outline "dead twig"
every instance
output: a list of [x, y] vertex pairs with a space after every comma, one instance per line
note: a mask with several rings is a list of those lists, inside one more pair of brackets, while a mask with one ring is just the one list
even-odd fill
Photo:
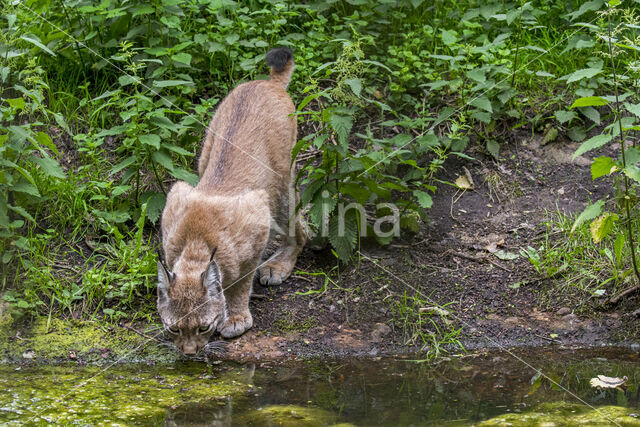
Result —
[[613, 297], [609, 300], [609, 303], [613, 304], [617, 304], [619, 301], [621, 299], [627, 295], [636, 291], [640, 289], [640, 285], [635, 285], [628, 289]]
[[548, 341], [559, 344], [562, 344], [562, 342], [556, 339], [537, 334], [534, 334], [535, 336]]
[[452, 252], [453, 256], [469, 260], [480, 263], [488, 262], [494, 266], [503, 270], [512, 274], [512, 270], [492, 260], [485, 256], [477, 257], [479, 256], [474, 256], [458, 252]]

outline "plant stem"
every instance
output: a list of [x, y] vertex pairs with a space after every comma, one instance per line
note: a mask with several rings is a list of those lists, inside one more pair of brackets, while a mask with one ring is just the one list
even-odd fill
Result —
[[515, 83], [515, 79], [517, 70], [518, 60], [519, 47], [520, 43], [521, 29], [521, 24], [522, 5], [521, 3], [520, 10], [520, 15], [518, 18], [518, 27], [516, 41], [516, 49], [514, 57], [513, 71], [512, 72], [511, 87], [515, 89], [514, 85]]
[[150, 153], [148, 153], [148, 156], [149, 162], [152, 166], [153, 171], [158, 184], [160, 187], [162, 191], [166, 198], [166, 192], [163, 186], [163, 184], [160, 178], [159, 177], [156, 166], [155, 161], [152, 160]]
[[[613, 53], [611, 40], [612, 36], [611, 23], [611, 16], [609, 13], [608, 18], [608, 45], [612, 68], [614, 85], [615, 103], [615, 112], [619, 126], [619, 134], [622, 156], [623, 169], [626, 168], [626, 161], [624, 137], [621, 121], [621, 117], [619, 105], [618, 87], [615, 63]], [[633, 228], [631, 218], [631, 210], [629, 205], [630, 199], [629, 179], [627, 175], [623, 173], [624, 181], [624, 201], [625, 211], [627, 218], [627, 227], [628, 241], [630, 246], [632, 266], [639, 284], [640, 282], [640, 272], [637, 265], [635, 250], [635, 244], [633, 232]]]

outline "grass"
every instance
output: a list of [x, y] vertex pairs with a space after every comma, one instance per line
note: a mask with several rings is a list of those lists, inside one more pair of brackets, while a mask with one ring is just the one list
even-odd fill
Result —
[[310, 315], [306, 317], [298, 315], [295, 310], [283, 308], [282, 312], [279, 316], [273, 323], [273, 328], [281, 333], [302, 332], [306, 332], [310, 329], [318, 325], [318, 320]]
[[[616, 231], [599, 243], [594, 243], [589, 224], [583, 224], [572, 231], [577, 216], [558, 211], [547, 213], [547, 219], [544, 223], [545, 231], [538, 245], [524, 249], [521, 254], [526, 257], [542, 279], [546, 280], [547, 286], [540, 300], [541, 304], [550, 305], [554, 300], [579, 312], [592, 310], [630, 285], [634, 279], [630, 270], [628, 248], [616, 254], [615, 243]], [[636, 217], [635, 226], [640, 225]]]
[[394, 325], [403, 331], [405, 344], [420, 346], [420, 350], [424, 352], [424, 360], [428, 361], [458, 349], [465, 351], [459, 339], [462, 329], [456, 326], [448, 304], [441, 306], [434, 306], [433, 302], [418, 295], [411, 296], [405, 291], [402, 296], [396, 297], [392, 307]]

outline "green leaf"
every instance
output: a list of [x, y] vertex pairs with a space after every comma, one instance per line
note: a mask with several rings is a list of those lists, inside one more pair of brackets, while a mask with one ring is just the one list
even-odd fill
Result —
[[345, 262], [349, 260], [356, 245], [358, 228], [355, 209], [350, 209], [344, 213], [344, 217], [342, 218], [338, 215], [333, 216], [329, 222], [328, 236], [331, 244], [341, 260]]
[[607, 236], [611, 232], [613, 228], [614, 222], [618, 220], [618, 215], [611, 213], [605, 213], [593, 221], [590, 225], [590, 232], [594, 243], [597, 244], [601, 242], [603, 238]]
[[470, 105], [472, 105], [488, 112], [491, 113], [493, 112], [491, 102], [487, 96], [483, 95], [483, 96], [473, 99], [470, 103]]
[[59, 163], [54, 159], [47, 157], [32, 157], [33, 161], [40, 166], [40, 168], [43, 172], [49, 176], [62, 179], [67, 178], [61, 167]]
[[195, 84], [191, 81], [185, 80], [158, 80], [153, 82], [153, 86], [156, 87], [162, 88], [166, 87], [181, 86], [192, 86]]
[[160, 127], [175, 131], [177, 127], [177, 125], [170, 120], [170, 119], [165, 116], [161, 115], [152, 115], [150, 118], [151, 123], [152, 123]]
[[432, 207], [433, 202], [432, 197], [426, 192], [419, 190], [414, 190], [413, 193], [417, 200], [419, 205], [423, 208], [427, 209]]
[[32, 183], [23, 180], [15, 185], [14, 184], [11, 188], [12, 191], [19, 192], [27, 194], [34, 196], [39, 197], [41, 196], [36, 186], [35, 187]]
[[307, 186], [302, 193], [301, 198], [301, 205], [304, 206], [310, 202], [310, 201], [316, 197], [316, 193], [325, 185], [322, 179], [316, 179]]
[[567, 80], [567, 83], [570, 83], [593, 77], [598, 74], [602, 72], [602, 69], [592, 68], [588, 68], [586, 69], [581, 69], [560, 78], [560, 80], [565, 79]]
[[500, 249], [493, 253], [496, 257], [502, 260], [514, 260], [519, 258], [520, 257], [518, 254]]
[[570, 128], [569, 129], [567, 133], [567, 134], [572, 141], [578, 142], [583, 141], [586, 137], [586, 130], [581, 126], [574, 126]]
[[185, 52], [181, 52], [171, 56], [172, 60], [177, 62], [187, 64], [185, 65], [189, 65], [191, 64], [192, 56], [189, 54]]
[[36, 222], [34, 218], [22, 207], [20, 206], [16, 206], [8, 205], [8, 209], [9, 209], [19, 214], [30, 221], [34, 223]]
[[640, 117], [640, 103], [636, 104], [628, 103], [624, 103], [625, 108], [631, 113], [639, 117]]
[[35, 139], [38, 143], [39, 144], [44, 146], [48, 148], [53, 152], [58, 155], [59, 155], [59, 151], [55, 145], [52, 141], [51, 137], [45, 133], [40, 131], [36, 133], [35, 138]]
[[34, 35], [30, 34], [31, 35], [24, 35], [20, 36], [20, 39], [24, 40], [38, 47], [47, 53], [55, 57], [56, 55], [55, 53], [42, 43], [38, 37]]
[[171, 158], [166, 152], [162, 151], [156, 151], [152, 153], [152, 159], [157, 163], [169, 170], [172, 170], [174, 166]]
[[131, 16], [135, 18], [136, 16], [154, 13], [155, 11], [154, 7], [153, 7], [149, 5], [136, 5], [132, 10], [133, 12]]
[[371, 193], [366, 187], [357, 183], [349, 182], [341, 185], [340, 190], [341, 193], [353, 197], [354, 200], [360, 204], [365, 204], [370, 197]]
[[349, 135], [351, 131], [353, 124], [352, 117], [348, 116], [341, 115], [334, 112], [330, 115], [329, 122], [338, 137], [339, 142], [344, 148], [348, 147], [349, 141]]
[[626, 176], [632, 179], [638, 183], [640, 183], [640, 169], [636, 166], [631, 165], [627, 165], [623, 170]]
[[595, 123], [600, 125], [601, 118], [600, 120], [600, 115], [599, 111], [592, 107], [581, 107], [580, 112]]
[[359, 97], [361, 93], [362, 87], [362, 83], [360, 79], [358, 78], [351, 78], [349, 79], [345, 79], [344, 81], [351, 89], [354, 94]]
[[554, 115], [556, 119], [559, 123], [563, 124], [572, 120], [575, 116], [575, 112], [571, 111], [565, 111], [561, 110], [555, 112]]
[[171, 175], [180, 180], [186, 181], [188, 183], [193, 186], [197, 185], [199, 179], [198, 175], [194, 174], [183, 169], [178, 167], [171, 169], [170, 171]]
[[135, 163], [138, 159], [137, 155], [133, 155], [125, 159], [119, 163], [117, 164], [111, 169], [110, 174], [114, 174], [126, 168]]
[[140, 135], [138, 138], [141, 143], [153, 147], [157, 150], [161, 149], [160, 148], [160, 145], [161, 139], [159, 135], [155, 134], [149, 134], [145, 135]]
[[119, 84], [123, 87], [131, 84], [140, 82], [141, 80], [140, 78], [132, 75], [124, 74], [126, 75], [121, 75], [118, 79]]
[[591, 220], [595, 218], [600, 215], [605, 202], [604, 200], [600, 200], [592, 204], [587, 206], [583, 211], [577, 218], [574, 223], [570, 232], [572, 233], [581, 225], [587, 221]]
[[578, 107], [600, 106], [610, 104], [607, 100], [601, 97], [597, 96], [589, 96], [576, 99], [570, 108], [571, 109]]
[[166, 144], [162, 144], [162, 147], [175, 153], [185, 156], [190, 157], [194, 156], [195, 155], [191, 152], [178, 146], [172, 144], [168, 144], [164, 143]]
[[602, 156], [595, 159], [591, 165], [591, 169], [592, 179], [594, 180], [600, 177], [608, 175], [619, 169], [616, 163], [611, 157]]
[[24, 110], [26, 103], [24, 99], [24, 98], [19, 97], [21, 98], [13, 98], [3, 99], [13, 108], [19, 110]]
[[612, 140], [613, 136], [609, 134], [600, 134], [602, 135], [597, 135], [589, 139], [583, 143], [581, 145], [572, 156], [572, 160], [579, 156], [587, 152], [598, 148], [604, 145]]
[[486, 75], [484, 70], [475, 69], [466, 72], [466, 76], [470, 79], [478, 83], [484, 83], [486, 80]]
[[640, 148], [638, 147], [630, 147], [625, 150], [625, 156], [626, 164], [631, 165], [635, 165], [640, 162]]
[[443, 42], [446, 46], [450, 46], [454, 44], [458, 39], [455, 31], [447, 30], [441, 30], [441, 37]]
[[314, 225], [320, 230], [322, 230], [323, 226], [329, 218], [337, 204], [337, 199], [329, 194], [327, 197], [323, 197], [323, 191], [319, 191], [311, 204], [309, 211], [309, 217], [313, 225]]
[[477, 109], [472, 111], [471, 116], [477, 120], [486, 124], [492, 123], [491, 122], [491, 113], [484, 111], [482, 111]]
[[149, 220], [155, 224], [160, 217], [160, 215], [165, 205], [165, 195], [161, 193], [155, 193], [147, 200], [147, 206], [146, 215]]
[[492, 139], [488, 139], [486, 142], [486, 146], [487, 150], [495, 160], [499, 160], [499, 158], [500, 144], [496, 141]]

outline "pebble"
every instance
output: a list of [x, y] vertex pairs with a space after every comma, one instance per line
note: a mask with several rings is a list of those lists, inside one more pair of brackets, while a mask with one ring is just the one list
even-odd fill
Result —
[[386, 324], [380, 323], [378, 324], [376, 324], [376, 325], [371, 333], [371, 341], [374, 342], [379, 342], [383, 341], [384, 337], [392, 332], [392, 331], [391, 327]]
[[571, 313], [571, 309], [570, 309], [567, 307], [561, 307], [556, 313], [557, 316], [563, 316], [567, 315]]

